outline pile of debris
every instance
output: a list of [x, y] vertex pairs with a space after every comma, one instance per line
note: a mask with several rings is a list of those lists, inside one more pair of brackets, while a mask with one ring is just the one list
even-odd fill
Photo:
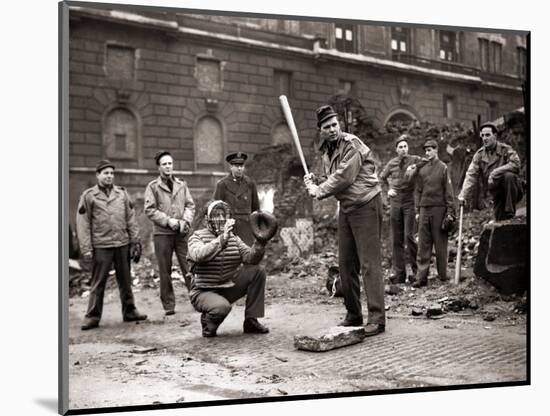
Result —
[[[74, 260], [70, 260], [69, 271], [69, 297], [78, 296], [86, 298], [89, 294], [91, 287], [91, 264]], [[132, 263], [131, 269], [132, 285], [133, 289], [138, 291], [143, 288], [159, 288], [159, 283], [158, 270], [148, 257], [143, 256], [138, 263]], [[174, 285], [184, 285], [185, 283], [182, 272], [178, 266], [173, 265], [171, 277]], [[106, 286], [106, 290], [118, 290], [114, 268], [109, 273]]]

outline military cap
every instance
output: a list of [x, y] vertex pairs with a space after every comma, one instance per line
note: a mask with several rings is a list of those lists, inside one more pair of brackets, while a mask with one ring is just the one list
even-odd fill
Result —
[[317, 122], [317, 126], [320, 127], [323, 122], [334, 116], [337, 116], [337, 114], [334, 110], [330, 105], [325, 105], [320, 107], [316, 110]]
[[408, 144], [409, 136], [406, 134], [402, 134], [396, 139], [395, 139], [394, 143], [394, 147], [397, 147], [400, 143], [404, 141]]
[[97, 163], [96, 168], [96, 173], [98, 173], [100, 172], [104, 169], [110, 167], [114, 170], [115, 169], [115, 165], [108, 160], [104, 159], [106, 160], [101, 160]]
[[497, 126], [493, 123], [491, 122], [487, 122], [480, 125], [479, 130], [480, 132], [484, 127], [488, 127], [491, 128], [492, 132], [495, 134], [499, 133], [498, 132]]
[[246, 153], [240, 152], [237, 152], [227, 155], [226, 160], [229, 164], [244, 164], [248, 157]]
[[437, 149], [438, 147], [437, 141], [433, 139], [429, 139], [424, 143], [423, 148], [430, 147]]
[[160, 160], [163, 156], [168, 155], [172, 157], [173, 157], [171, 153], [170, 152], [165, 150], [160, 150], [162, 151], [157, 152], [154, 158], [156, 165], [158, 165], [160, 164]]

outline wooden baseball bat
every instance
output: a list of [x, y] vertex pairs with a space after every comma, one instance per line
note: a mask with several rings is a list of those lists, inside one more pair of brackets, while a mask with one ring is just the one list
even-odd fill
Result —
[[308, 175], [309, 173], [302, 149], [297, 130], [292, 116], [291, 109], [286, 96], [282, 94], [279, 98], [285, 118], [287, 122], [289, 128], [295, 145], [297, 149], [305, 174]]

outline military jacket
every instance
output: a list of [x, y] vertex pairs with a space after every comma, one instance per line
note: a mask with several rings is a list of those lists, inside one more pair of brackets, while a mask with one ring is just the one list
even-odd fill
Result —
[[223, 201], [229, 204], [235, 216], [245, 215], [247, 216], [251, 213], [259, 209], [260, 206], [256, 184], [245, 174], [241, 180], [237, 180], [230, 174], [229, 174], [218, 182], [214, 193], [214, 199]]
[[79, 201], [76, 219], [78, 237], [82, 253], [91, 252], [93, 248], [115, 248], [139, 241], [139, 231], [135, 215], [134, 207], [126, 190], [122, 187], [114, 185], [108, 197], [97, 185], [84, 191]]

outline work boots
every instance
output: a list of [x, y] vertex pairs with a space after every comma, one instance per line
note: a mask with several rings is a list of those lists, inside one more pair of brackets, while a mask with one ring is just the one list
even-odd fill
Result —
[[125, 313], [123, 317], [123, 321], [127, 322], [140, 321], [148, 319], [146, 314], [140, 314], [136, 308], [133, 308]]
[[224, 318], [214, 317], [208, 314], [203, 312], [200, 319], [202, 330], [202, 337], [213, 337], [218, 336], [216, 332], [219, 325], [223, 322]]
[[260, 323], [257, 319], [258, 318], [246, 318], [243, 323], [243, 331], [244, 333], [255, 334], [265, 334], [269, 332], [269, 329]]
[[91, 329], [96, 328], [99, 326], [99, 319], [91, 318], [85, 318], [85, 319], [81, 327], [81, 330], [87, 330]]

